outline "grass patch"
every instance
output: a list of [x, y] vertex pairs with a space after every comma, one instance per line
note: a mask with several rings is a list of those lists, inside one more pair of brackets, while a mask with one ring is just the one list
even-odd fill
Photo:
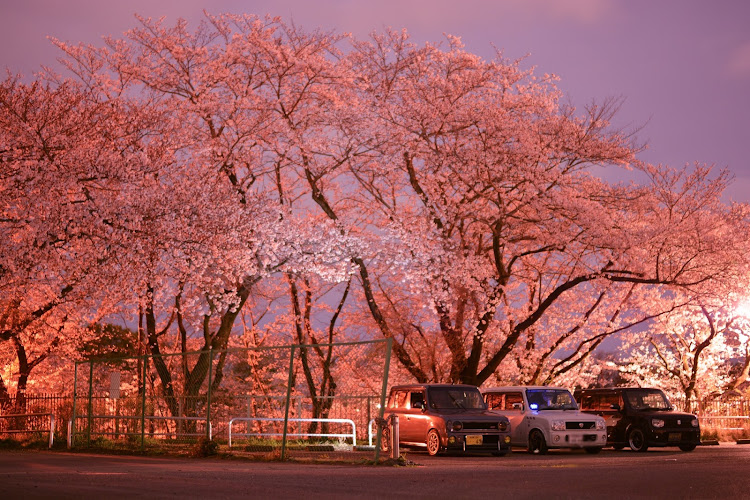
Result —
[[703, 441], [716, 440], [722, 442], [732, 442], [737, 440], [750, 438], [750, 429], [746, 428], [738, 429], [705, 428], [701, 430], [701, 440]]
[[[26, 449], [31, 450], [44, 450], [49, 449], [49, 435], [46, 433], [34, 433], [22, 439], [12, 438], [6, 438], [0, 439], [0, 449], [9, 450], [22, 450]], [[53, 448], [58, 449], [65, 447], [65, 441], [55, 441], [53, 444]]]

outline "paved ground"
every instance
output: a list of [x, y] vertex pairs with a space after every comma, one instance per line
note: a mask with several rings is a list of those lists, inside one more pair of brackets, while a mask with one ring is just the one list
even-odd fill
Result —
[[723, 444], [719, 446], [701, 447], [690, 453], [667, 449], [651, 449], [646, 453], [606, 450], [594, 457], [581, 452], [556, 451], [544, 456], [532, 456], [519, 451], [505, 457], [473, 456], [430, 457], [418, 452], [407, 452], [407, 458], [421, 465], [409, 467], [384, 467], [254, 462], [222, 459], [177, 459], [42, 452], [0, 452], [0, 498], [299, 498], [500, 498], [718, 498], [729, 499], [750, 498], [750, 445]]

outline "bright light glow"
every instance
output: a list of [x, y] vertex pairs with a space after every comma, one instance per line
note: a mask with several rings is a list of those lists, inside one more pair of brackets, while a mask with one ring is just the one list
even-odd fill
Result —
[[746, 300], [738, 304], [738, 305], [735, 311], [738, 316], [742, 316], [746, 318], [750, 319], [750, 300]]

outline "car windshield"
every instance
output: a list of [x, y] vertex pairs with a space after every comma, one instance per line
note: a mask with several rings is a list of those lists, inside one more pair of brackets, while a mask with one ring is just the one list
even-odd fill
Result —
[[486, 407], [481, 394], [478, 389], [445, 387], [433, 387], [428, 389], [428, 394], [429, 406], [433, 409], [485, 409]]
[[629, 405], [636, 410], [671, 410], [671, 406], [667, 398], [661, 390], [652, 389], [654, 390], [641, 390], [627, 391], [625, 397]]
[[570, 392], [564, 389], [527, 389], [527, 396], [530, 410], [577, 410], [578, 406]]

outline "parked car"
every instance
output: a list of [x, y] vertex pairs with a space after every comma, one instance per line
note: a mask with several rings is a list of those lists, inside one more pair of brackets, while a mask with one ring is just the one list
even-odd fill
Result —
[[608, 443], [616, 449], [622, 449], [627, 445], [634, 451], [645, 451], [651, 446], [675, 446], [684, 451], [693, 451], [700, 442], [700, 430], [698, 418], [693, 414], [674, 411], [667, 397], [661, 390], [653, 388], [627, 387], [629, 388], [609, 388], [580, 390], [575, 393], [576, 399], [580, 402], [582, 410], [603, 416], [606, 420]]
[[595, 415], [580, 412], [575, 400], [569, 390], [559, 387], [534, 386], [489, 387], [481, 390], [489, 409], [508, 418], [511, 426], [511, 446], [526, 447], [530, 453], [543, 454], [550, 448], [582, 448], [589, 453], [598, 453], [606, 444], [606, 426], [603, 418]]
[[[399, 446], [418, 447], [425, 447], [430, 455], [436, 455], [444, 451], [453, 452], [489, 452], [498, 456], [506, 454], [510, 449], [509, 423], [507, 417], [488, 412], [478, 388], [470, 385], [416, 384], [395, 386], [391, 389], [385, 413], [386, 418], [397, 414], [399, 423]], [[381, 443], [383, 451], [387, 451], [390, 440], [390, 431], [386, 428]]]

